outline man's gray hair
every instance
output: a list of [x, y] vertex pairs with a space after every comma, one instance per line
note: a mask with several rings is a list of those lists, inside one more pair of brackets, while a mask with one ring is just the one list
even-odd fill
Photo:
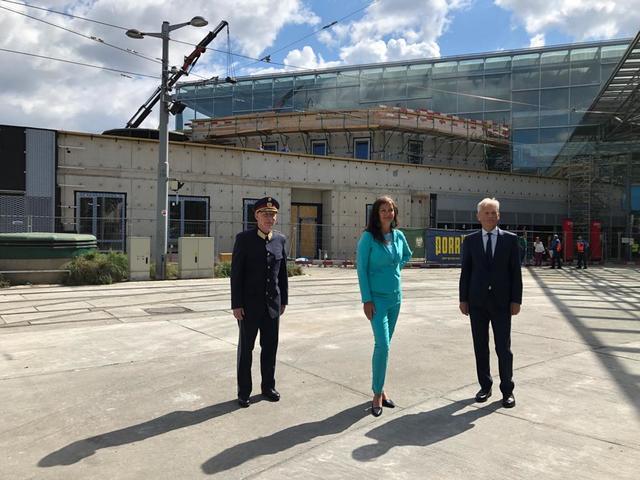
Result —
[[486, 206], [491, 205], [495, 205], [497, 211], [499, 212], [500, 210], [500, 202], [495, 198], [489, 198], [487, 197], [480, 201], [477, 205], [477, 211], [479, 214], [481, 210]]

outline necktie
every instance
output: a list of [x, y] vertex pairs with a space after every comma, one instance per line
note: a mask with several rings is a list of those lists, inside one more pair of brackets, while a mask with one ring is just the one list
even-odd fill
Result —
[[485, 256], [488, 263], [491, 263], [493, 256], [492, 248], [492, 244], [491, 240], [492, 234], [493, 233], [489, 232], [487, 234], [487, 240], [485, 252]]

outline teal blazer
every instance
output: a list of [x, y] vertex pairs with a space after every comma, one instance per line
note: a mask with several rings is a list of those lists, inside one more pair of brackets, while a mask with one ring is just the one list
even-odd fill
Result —
[[401, 296], [401, 277], [400, 270], [411, 257], [412, 253], [404, 234], [395, 228], [392, 232], [395, 246], [395, 254], [391, 253], [385, 245], [375, 240], [370, 232], [364, 231], [358, 242], [356, 263], [362, 303], [371, 302], [373, 296]]

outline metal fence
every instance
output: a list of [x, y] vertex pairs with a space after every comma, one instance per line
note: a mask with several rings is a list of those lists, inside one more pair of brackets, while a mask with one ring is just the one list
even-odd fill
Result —
[[[100, 249], [126, 251], [127, 237], [136, 236], [152, 237], [155, 233], [155, 218], [133, 217], [123, 217], [120, 211], [114, 210], [112, 215], [100, 217], [92, 216], [86, 217], [72, 216], [54, 217], [26, 215], [21, 212], [13, 214], [0, 214], [0, 232], [30, 232], [48, 230], [40, 226], [53, 225], [56, 232], [85, 233], [96, 235]], [[354, 217], [351, 224], [319, 224], [308, 219], [298, 222], [284, 221], [281, 216], [275, 228], [288, 236], [289, 258], [355, 261], [357, 243], [364, 229], [364, 219]], [[401, 226], [414, 252], [413, 261], [432, 265], [459, 265], [462, 238], [474, 230], [433, 229], [418, 227]], [[254, 222], [226, 220], [207, 221], [183, 219], [170, 219], [168, 231], [168, 249], [170, 253], [177, 253], [179, 236], [210, 236], [215, 238], [215, 255], [230, 253], [237, 233], [253, 226]], [[592, 247], [587, 253], [587, 261], [640, 262], [640, 233], [628, 234], [614, 231], [614, 234], [600, 233], [597, 243], [591, 238], [587, 238]], [[554, 234], [558, 234], [563, 244], [562, 259], [564, 263], [573, 263], [576, 236], [564, 234], [559, 228], [555, 230], [537, 230], [519, 229], [511, 231], [519, 236], [522, 247], [522, 265], [536, 265], [534, 242], [539, 237], [545, 247], [541, 265], [548, 265], [550, 244]], [[231, 212], [224, 212], [223, 216], [232, 216]]]

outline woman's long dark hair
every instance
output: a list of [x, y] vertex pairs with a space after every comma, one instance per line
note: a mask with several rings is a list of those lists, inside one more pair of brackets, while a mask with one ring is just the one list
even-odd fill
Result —
[[398, 209], [396, 204], [392, 198], [388, 196], [383, 196], [376, 199], [371, 210], [366, 230], [371, 233], [375, 240], [384, 243], [384, 236], [381, 229], [380, 216], [379, 212], [382, 205], [385, 204], [390, 204], [394, 211], [394, 218], [391, 224], [391, 230], [397, 227], [397, 221]]

